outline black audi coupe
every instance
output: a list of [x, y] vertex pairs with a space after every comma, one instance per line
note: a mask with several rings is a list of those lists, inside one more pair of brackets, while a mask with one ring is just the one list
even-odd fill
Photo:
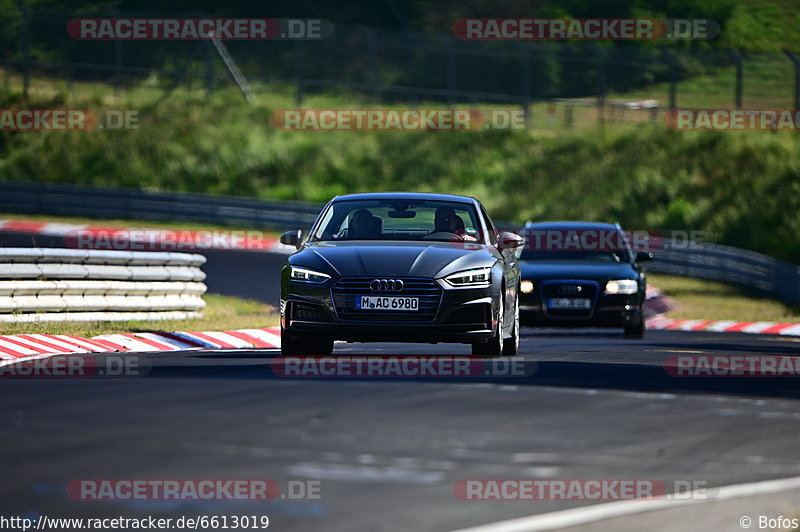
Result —
[[584, 222], [529, 222], [520, 231], [527, 242], [520, 254], [521, 281], [520, 288], [520, 304], [522, 324], [533, 326], [594, 327], [622, 328], [627, 338], [642, 338], [645, 332], [644, 312], [646, 285], [646, 275], [642, 264], [653, 259], [653, 254], [645, 250], [633, 251], [630, 244], [630, 236], [626, 235], [619, 225]]
[[281, 340], [283, 353], [323, 355], [332, 353], [334, 339], [355, 342], [447, 342], [471, 344], [473, 354], [481, 356], [516, 355], [519, 339], [519, 314], [518, 291], [520, 273], [515, 252], [524, 244], [523, 239], [514, 233], [498, 232], [483, 206], [474, 198], [453, 195], [393, 192], [340, 195], [326, 205], [307, 236], [299, 229], [281, 235], [281, 243], [298, 248], [281, 271]]

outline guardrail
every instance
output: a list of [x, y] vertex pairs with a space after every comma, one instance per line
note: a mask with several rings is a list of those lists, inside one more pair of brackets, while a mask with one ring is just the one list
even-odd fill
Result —
[[0, 248], [0, 322], [71, 321], [111, 321], [185, 319], [200, 316], [199, 312], [205, 305], [201, 295], [206, 292], [205, 275], [199, 267], [207, 261], [202, 255], [167, 252], [138, 252], [60, 249], [56, 248]]
[[109, 188], [80, 185], [10, 181], [0, 181], [0, 212], [12, 212], [20, 214], [40, 214], [115, 219], [126, 219], [193, 222], [221, 225], [259, 227], [310, 227], [323, 207], [319, 204], [291, 201], [269, 201], [252, 198], [186, 193], [155, 193], [126, 188]]
[[786, 303], [794, 305], [800, 304], [800, 267], [756, 252], [728, 246], [704, 243], [697, 249], [677, 249], [676, 242], [667, 249], [654, 250], [655, 260], [647, 265], [648, 271], [729, 283], [744, 287]]

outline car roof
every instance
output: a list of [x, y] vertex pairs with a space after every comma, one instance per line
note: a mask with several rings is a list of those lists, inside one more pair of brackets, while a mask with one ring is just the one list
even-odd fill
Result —
[[471, 197], [447, 194], [429, 193], [403, 192], [375, 192], [373, 193], [361, 193], [336, 196], [332, 201], [355, 200], [399, 199], [420, 200], [429, 200], [448, 201], [474, 204], [477, 200]]
[[618, 225], [605, 223], [581, 221], [558, 221], [532, 222], [529, 221], [525, 224], [524, 229], [562, 229], [566, 230], [573, 229], [602, 229], [611, 230], [620, 229]]

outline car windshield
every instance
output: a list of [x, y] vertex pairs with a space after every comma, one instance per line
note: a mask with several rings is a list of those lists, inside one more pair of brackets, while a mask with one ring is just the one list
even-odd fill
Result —
[[520, 260], [531, 261], [581, 262], [630, 262], [632, 258], [628, 241], [623, 232], [617, 229], [577, 228], [546, 228], [526, 228], [520, 231], [520, 235], [525, 239], [526, 243], [520, 256]]
[[323, 215], [321, 221], [309, 240], [314, 241], [371, 240], [388, 240], [464, 241], [482, 244], [482, 230], [473, 204], [435, 200], [393, 199], [357, 200], [345, 200], [333, 202]]

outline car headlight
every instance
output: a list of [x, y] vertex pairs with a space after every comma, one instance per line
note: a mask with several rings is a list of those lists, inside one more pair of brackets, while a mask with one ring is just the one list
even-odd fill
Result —
[[526, 294], [530, 293], [534, 291], [534, 285], [532, 281], [527, 280], [523, 280], [520, 284], [520, 290], [521, 292]]
[[611, 280], [606, 283], [605, 294], [621, 294], [628, 295], [637, 293], [638, 289], [638, 284], [636, 280], [624, 279], [620, 280]]
[[484, 268], [480, 268], [462, 271], [447, 276], [443, 279], [449, 284], [456, 287], [471, 286], [475, 287], [482, 286], [489, 286], [491, 283], [491, 267], [486, 267]]
[[324, 273], [302, 268], [292, 266], [291, 268], [290, 279], [296, 281], [312, 283], [322, 283], [331, 278], [330, 275]]

